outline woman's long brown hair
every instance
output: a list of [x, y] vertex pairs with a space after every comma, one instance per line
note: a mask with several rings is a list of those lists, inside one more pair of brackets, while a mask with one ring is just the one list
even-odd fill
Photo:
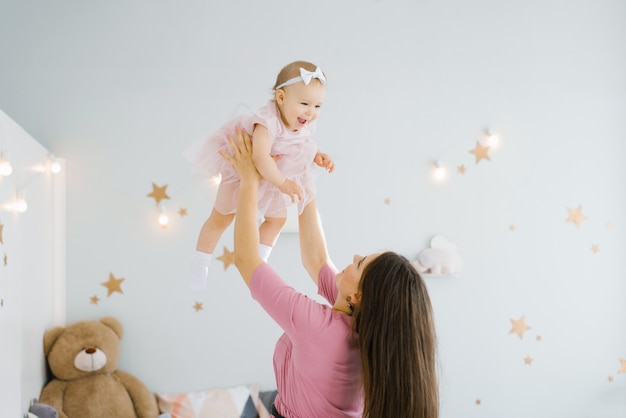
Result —
[[367, 266], [360, 281], [361, 302], [355, 308], [353, 319], [359, 342], [365, 403], [363, 418], [438, 418], [439, 400], [436, 367], [436, 339], [431, 302], [423, 279], [406, 258], [393, 252], [384, 252]]

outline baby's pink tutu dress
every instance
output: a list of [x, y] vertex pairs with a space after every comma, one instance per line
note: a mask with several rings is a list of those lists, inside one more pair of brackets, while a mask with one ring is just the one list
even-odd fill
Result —
[[[219, 154], [220, 149], [231, 153], [227, 135], [234, 136], [236, 127], [244, 129], [249, 133], [253, 132], [254, 125], [259, 124], [265, 126], [273, 139], [271, 153], [279, 169], [286, 177], [299, 185], [303, 190], [303, 199], [296, 202], [299, 215], [310, 201], [314, 199], [316, 192], [315, 181], [317, 173], [314, 158], [317, 152], [317, 145], [312, 137], [316, 123], [306, 125], [297, 132], [289, 131], [282, 122], [275, 102], [271, 99], [267, 105], [249, 114], [240, 115], [228, 122], [207, 138], [189, 147], [183, 154], [193, 162], [195, 171], [207, 176], [216, 176], [221, 174], [221, 181], [213, 207], [222, 214], [231, 214], [236, 212], [237, 200], [239, 188], [239, 178], [232, 165]], [[262, 180], [259, 186], [258, 199], [259, 216], [272, 217], [287, 217], [287, 206], [292, 204], [290, 197], [282, 192], [268, 180]]]

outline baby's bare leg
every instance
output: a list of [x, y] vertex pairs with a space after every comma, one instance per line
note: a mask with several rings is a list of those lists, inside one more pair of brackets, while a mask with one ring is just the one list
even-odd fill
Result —
[[205, 290], [207, 281], [208, 268], [212, 259], [212, 254], [220, 238], [224, 231], [232, 222], [234, 218], [235, 214], [222, 214], [214, 209], [211, 214], [202, 227], [199, 235], [195, 252], [190, 271], [190, 288], [198, 290]]
[[273, 247], [277, 241], [281, 230], [286, 221], [286, 218], [280, 218], [266, 217], [259, 228], [260, 241], [259, 250], [259, 254], [264, 261], [267, 261]]
[[214, 209], [213, 209], [211, 214], [202, 227], [197, 241], [196, 250], [206, 253], [212, 254], [220, 238], [225, 230], [233, 221], [235, 214], [223, 214]]

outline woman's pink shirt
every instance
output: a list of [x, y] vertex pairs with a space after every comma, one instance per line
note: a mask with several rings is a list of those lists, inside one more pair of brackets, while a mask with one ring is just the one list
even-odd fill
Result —
[[250, 282], [251, 295], [285, 332], [276, 343], [273, 361], [278, 393], [275, 403], [277, 410], [286, 418], [361, 417], [363, 408], [363, 397], [361, 381], [361, 365], [354, 335], [351, 330], [351, 317], [331, 309], [337, 296], [335, 277], [336, 272], [328, 263], [320, 270], [318, 280], [318, 293], [328, 301], [331, 306], [317, 302], [298, 292], [282, 280], [270, 266], [263, 262], [254, 272]]

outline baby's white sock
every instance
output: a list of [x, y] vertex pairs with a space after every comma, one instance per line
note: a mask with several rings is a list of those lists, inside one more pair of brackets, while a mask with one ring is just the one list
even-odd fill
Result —
[[199, 251], [196, 251], [193, 258], [191, 267], [190, 272], [190, 281], [189, 285], [191, 289], [198, 290], [202, 290], [206, 289], [207, 284], [208, 268], [212, 259], [212, 254], [207, 253]]
[[272, 250], [272, 247], [263, 244], [259, 244], [258, 249], [260, 257], [266, 262], [268, 260]]

